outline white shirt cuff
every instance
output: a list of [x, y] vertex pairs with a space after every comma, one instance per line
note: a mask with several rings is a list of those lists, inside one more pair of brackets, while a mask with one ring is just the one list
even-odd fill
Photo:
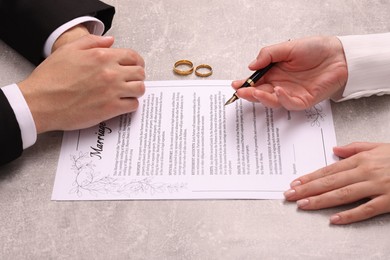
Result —
[[29, 108], [26, 102], [22, 93], [19, 88], [16, 84], [12, 84], [1, 88], [8, 100], [14, 112], [21, 131], [22, 140], [23, 146], [23, 150], [31, 146], [36, 142], [37, 138], [37, 133], [35, 123], [33, 117]]
[[79, 17], [72, 20], [66, 23], [59, 27], [53, 32], [51, 34], [46, 41], [44, 47], [43, 53], [44, 57], [48, 57], [51, 53], [52, 47], [55, 42], [59, 36], [69, 29], [79, 24], [83, 23], [91, 34], [100, 35], [104, 34], [103, 33], [105, 28], [104, 23], [97, 19], [93, 17], [89, 16], [82, 16], [84, 17]]
[[379, 34], [355, 35], [338, 37], [343, 45], [345, 55], [348, 69], [348, 79], [342, 97], [338, 98], [337, 101], [359, 98], [374, 95], [379, 95], [390, 94], [390, 33]]

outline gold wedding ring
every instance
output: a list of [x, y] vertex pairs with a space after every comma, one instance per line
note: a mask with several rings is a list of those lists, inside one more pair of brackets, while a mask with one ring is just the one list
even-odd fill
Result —
[[[207, 77], [211, 75], [212, 75], [212, 67], [210, 65], [204, 64], [200, 64], [202, 65], [197, 66], [195, 70], [195, 74], [200, 77]], [[203, 72], [199, 71], [202, 69], [206, 69], [207, 72]]]
[[[176, 74], [183, 75], [188, 75], [192, 73], [194, 68], [192, 62], [188, 60], [180, 60], [176, 62], [175, 62], [173, 70]], [[185, 70], [181, 69], [183, 67], [189, 67], [189, 69]]]

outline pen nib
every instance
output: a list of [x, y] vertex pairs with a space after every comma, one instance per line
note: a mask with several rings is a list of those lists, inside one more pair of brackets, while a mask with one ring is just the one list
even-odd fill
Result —
[[232, 94], [234, 95], [225, 103], [225, 106], [231, 104], [232, 103], [238, 99], [238, 96], [236, 94]]

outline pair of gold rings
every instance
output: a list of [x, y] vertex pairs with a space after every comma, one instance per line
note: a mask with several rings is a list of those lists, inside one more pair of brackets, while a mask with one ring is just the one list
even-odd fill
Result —
[[[188, 75], [194, 72], [194, 66], [192, 62], [188, 60], [180, 60], [176, 62], [175, 63], [173, 69], [174, 72], [179, 75]], [[195, 69], [195, 74], [200, 77], [207, 77], [211, 75], [212, 75], [213, 71], [211, 66], [207, 64], [200, 64], [202, 65], [198, 65]], [[183, 69], [183, 67], [185, 67], [188, 69]], [[206, 70], [206, 72], [202, 71]]]

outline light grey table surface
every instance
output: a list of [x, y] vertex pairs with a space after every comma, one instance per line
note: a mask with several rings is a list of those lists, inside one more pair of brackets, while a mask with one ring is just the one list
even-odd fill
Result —
[[[383, 215], [367, 221], [345, 226], [330, 226], [327, 219], [333, 214], [350, 206], [310, 212], [298, 211], [295, 204], [277, 200], [138, 201], [58, 202], [50, 201], [62, 136], [61, 131], [40, 135], [36, 144], [25, 151], [22, 157], [0, 169], [0, 235], [1, 259], [390, 259], [390, 215]], [[171, 69], [174, 62], [180, 59], [190, 59], [196, 64], [207, 63], [213, 66], [214, 72], [210, 79], [233, 79], [244, 78], [250, 75], [246, 65], [256, 57], [260, 47], [286, 40], [312, 35], [340, 35], [388, 32], [390, 28], [390, 5], [389, 1], [337, 0], [275, 0], [271, 1], [251, 0], [200, 0], [194, 1], [172, 0], [106, 0], [116, 7], [117, 13], [110, 34], [116, 37], [115, 47], [129, 47], [138, 51], [146, 61], [147, 80], [168, 80], [183, 79], [173, 74]], [[332, 104], [338, 145], [356, 141], [390, 142], [390, 96], [368, 98]], [[22, 80], [33, 70], [33, 66], [0, 41], [0, 86]], [[184, 79], [196, 79], [194, 74]]]

